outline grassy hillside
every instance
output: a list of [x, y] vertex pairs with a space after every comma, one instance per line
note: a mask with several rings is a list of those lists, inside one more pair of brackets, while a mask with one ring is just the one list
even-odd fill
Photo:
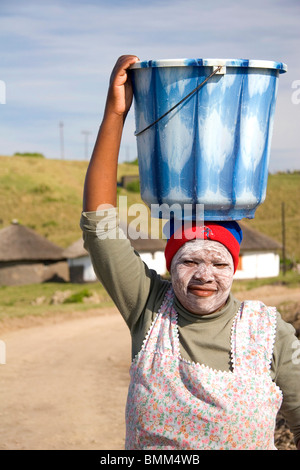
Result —
[[[66, 247], [78, 239], [82, 235], [79, 226], [79, 221], [82, 205], [82, 195], [85, 175], [88, 163], [79, 161], [65, 161], [13, 156], [15, 157], [0, 157], [0, 228], [9, 225], [13, 219], [18, 219], [19, 223], [30, 227], [60, 246]], [[137, 165], [123, 164], [121, 174], [131, 174], [138, 173]]]
[[255, 218], [250, 220], [246, 218], [243, 222], [263, 233], [282, 243], [282, 203], [284, 203], [285, 221], [285, 232], [287, 256], [294, 261], [300, 261], [300, 172], [290, 173], [292, 174], [281, 173], [269, 175], [266, 200], [257, 210], [255, 214]]
[[[12, 219], [18, 219], [20, 223], [32, 228], [60, 246], [65, 247], [78, 239], [81, 235], [79, 223], [82, 201], [82, 194], [87, 162], [53, 160], [19, 156], [12, 157], [0, 157], [0, 229], [10, 224]], [[300, 261], [300, 173], [270, 175], [268, 185], [266, 201], [259, 207], [254, 220], [244, 220], [244, 222], [280, 242], [282, 241], [281, 211], [281, 203], [285, 203], [287, 253], [290, 258]], [[126, 174], [138, 174], [138, 166], [131, 164], [121, 164], [119, 168], [119, 178]], [[121, 188], [120, 193], [128, 195], [128, 205], [140, 201], [139, 193], [128, 193]]]

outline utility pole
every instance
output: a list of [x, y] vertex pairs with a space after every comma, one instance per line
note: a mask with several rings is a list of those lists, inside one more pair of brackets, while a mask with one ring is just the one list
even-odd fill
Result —
[[63, 129], [64, 125], [63, 122], [61, 122], [59, 123], [60, 133], [60, 141], [61, 155], [61, 159], [64, 159], [64, 140]]
[[85, 158], [87, 161], [89, 157], [88, 150], [88, 136], [92, 133], [88, 131], [82, 131], [82, 134], [86, 135], [85, 136]]
[[286, 246], [285, 227], [285, 204], [286, 203], [282, 202], [282, 225], [282, 253], [283, 271], [283, 275], [287, 274], [286, 273]]

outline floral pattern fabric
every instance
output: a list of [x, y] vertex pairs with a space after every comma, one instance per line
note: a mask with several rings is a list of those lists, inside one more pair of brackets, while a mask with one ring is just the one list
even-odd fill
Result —
[[132, 363], [130, 371], [131, 379], [126, 408], [126, 449], [153, 449], [242, 450], [274, 450], [274, 433], [276, 416], [282, 401], [282, 394], [278, 386], [271, 381], [270, 368], [276, 329], [276, 310], [268, 307], [259, 302], [247, 301], [242, 304], [233, 322], [231, 338], [232, 372], [215, 370], [202, 364], [187, 361], [180, 356], [177, 316], [173, 303], [174, 295], [171, 287], [166, 295], [159, 312], [152, 324], [141, 350]]

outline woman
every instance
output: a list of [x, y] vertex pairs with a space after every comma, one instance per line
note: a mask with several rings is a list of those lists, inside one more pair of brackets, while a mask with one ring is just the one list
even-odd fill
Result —
[[[166, 247], [165, 255], [172, 282], [163, 279], [145, 265], [116, 224], [116, 192], [118, 156], [124, 122], [132, 101], [132, 90], [128, 68], [139, 59], [130, 55], [119, 58], [112, 72], [104, 115], [86, 177], [81, 225], [86, 248], [89, 252], [97, 275], [111, 296], [130, 329], [132, 340], [132, 363], [130, 371], [131, 378], [126, 409], [126, 449], [274, 449], [274, 431], [276, 415], [280, 407], [294, 435], [296, 444], [300, 449], [300, 366], [292, 360], [296, 338], [292, 326], [284, 322], [277, 311], [258, 302], [240, 302], [231, 294], [231, 287], [237, 264], [242, 233], [237, 223], [207, 223], [185, 227], [171, 236]], [[114, 237], [102, 236], [98, 207], [109, 208], [105, 214], [107, 226], [114, 233]]]

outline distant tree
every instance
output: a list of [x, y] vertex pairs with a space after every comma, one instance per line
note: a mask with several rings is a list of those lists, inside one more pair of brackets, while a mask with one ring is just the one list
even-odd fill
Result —
[[137, 165], [138, 167], [138, 158], [135, 158], [137, 159], [130, 161], [124, 163], [128, 163], [133, 165]]
[[21, 156], [28, 157], [41, 158], [45, 158], [45, 156], [44, 155], [40, 153], [35, 153], [25, 152], [23, 153], [17, 152], [13, 154], [15, 155], [13, 156]]
[[131, 192], [139, 193], [140, 191], [140, 184], [139, 180], [135, 180], [130, 182], [126, 185], [126, 189]]

